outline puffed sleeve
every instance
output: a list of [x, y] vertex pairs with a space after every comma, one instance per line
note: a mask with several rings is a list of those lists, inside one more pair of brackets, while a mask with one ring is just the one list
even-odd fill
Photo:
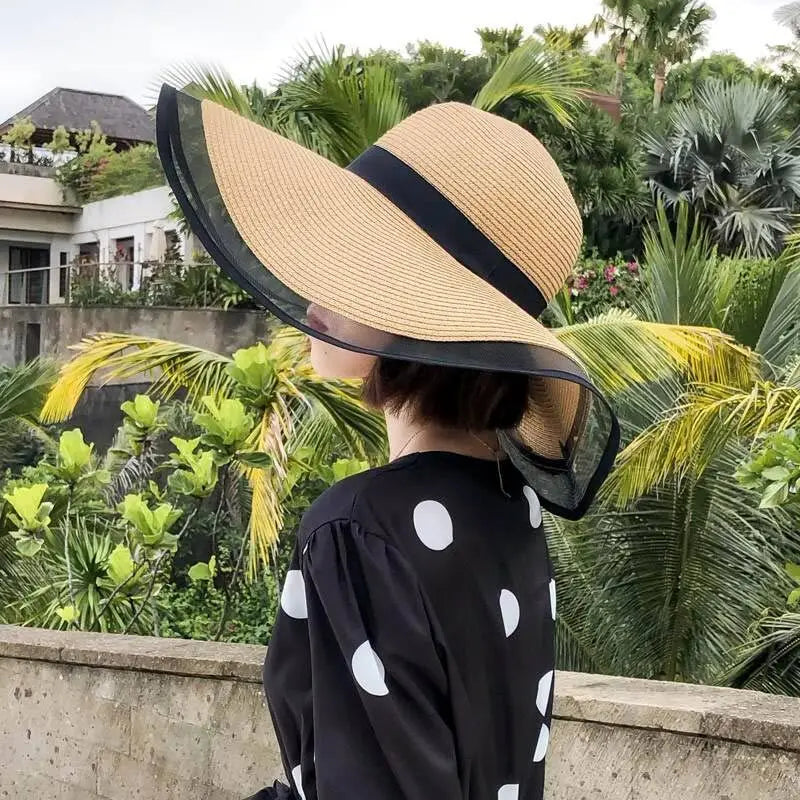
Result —
[[363, 530], [357, 522], [345, 520], [323, 524], [312, 533], [302, 549], [301, 562], [307, 604], [311, 678], [311, 710], [313, 730], [313, 752], [302, 752], [297, 793], [308, 800], [351, 800], [355, 797], [377, 800], [462, 800], [449, 703], [447, 674], [417, 578], [400, 552], [383, 538]]

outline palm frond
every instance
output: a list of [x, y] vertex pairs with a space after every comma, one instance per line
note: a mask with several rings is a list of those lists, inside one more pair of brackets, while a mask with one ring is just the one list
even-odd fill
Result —
[[395, 75], [391, 69], [377, 61], [365, 61], [357, 56], [347, 56], [340, 47], [328, 52], [310, 53], [305, 56], [301, 64], [290, 71], [280, 89], [280, 99], [277, 113], [305, 130], [313, 129], [315, 149], [340, 165], [348, 164], [382, 135], [408, 115], [408, 108]]
[[16, 418], [35, 420], [56, 377], [57, 367], [55, 363], [37, 359], [26, 364], [12, 367], [0, 367], [0, 420], [10, 420]]
[[753, 636], [736, 651], [734, 664], [720, 674], [718, 682], [741, 688], [796, 697], [800, 695], [800, 612], [787, 612], [779, 615], [765, 614], [753, 627]]
[[151, 392], [164, 398], [172, 397], [180, 388], [187, 391], [189, 399], [196, 402], [204, 395], [216, 395], [228, 393], [232, 380], [226, 370], [232, 359], [207, 350], [171, 341], [126, 334], [105, 333], [90, 335], [72, 348], [76, 355], [63, 366], [41, 412], [42, 422], [49, 423], [63, 421], [71, 416], [81, 395], [90, 381], [95, 380], [102, 385], [114, 380], [127, 379], [137, 376], [146, 376], [153, 380]]
[[697, 382], [724, 382], [736, 386], [749, 386], [756, 371], [756, 356], [717, 329], [665, 324], [640, 320], [626, 310], [612, 310], [587, 322], [554, 329], [554, 334], [576, 353], [592, 377], [603, 390], [612, 394], [638, 383], [658, 380], [671, 373], [677, 373]]
[[800, 424], [800, 390], [787, 386], [778, 386], [765, 382], [755, 382], [750, 389], [744, 391], [731, 386], [709, 383], [692, 386], [672, 411], [639, 434], [618, 456], [616, 468], [602, 489], [603, 497], [621, 507], [652, 490], [663, 482], [674, 477], [679, 480], [691, 474], [701, 475], [717, 455], [732, 439], [752, 439], [768, 430], [782, 430]]
[[579, 90], [584, 87], [582, 81], [576, 76], [574, 67], [566, 59], [535, 40], [531, 40], [508, 54], [499, 64], [492, 76], [473, 100], [473, 105], [485, 111], [493, 111], [506, 101], [515, 98], [543, 107], [564, 124], [571, 122], [571, 112], [580, 102]]
[[712, 310], [715, 306], [717, 262], [716, 253], [708, 231], [696, 219], [690, 227], [689, 204], [679, 203], [674, 234], [663, 203], [657, 205], [655, 226], [648, 228], [644, 236], [645, 250], [644, 262], [647, 270], [646, 292], [637, 307], [641, 316], [656, 322], [676, 324], [701, 325], [714, 324]]
[[219, 104], [249, 119], [263, 123], [263, 117], [255, 113], [247, 89], [241, 85], [236, 83], [227, 71], [218, 65], [189, 62], [177, 65], [166, 72], [163, 77], [164, 81], [199, 99], [207, 99]]
[[560, 523], [562, 540], [549, 536], [549, 545], [559, 583], [559, 613], [582, 645], [582, 653], [589, 655], [605, 672], [655, 679], [711, 683], [730, 662], [730, 657], [748, 638], [747, 629], [766, 607], [782, 602], [786, 589], [781, 567], [786, 557], [800, 549], [796, 520], [785, 511], [768, 512], [758, 509], [758, 494], [742, 488], [733, 476], [745, 449], [731, 442], [702, 475], [667, 481], [623, 510], [600, 504], [589, 519], [577, 524]]

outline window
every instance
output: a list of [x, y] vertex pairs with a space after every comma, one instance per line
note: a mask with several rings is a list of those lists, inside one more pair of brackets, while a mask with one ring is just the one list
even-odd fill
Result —
[[11, 246], [9, 250], [9, 275], [8, 298], [9, 304], [49, 304], [50, 248], [38, 247], [25, 247]]
[[59, 272], [59, 289], [58, 294], [59, 298], [67, 298], [69, 282], [68, 252], [61, 251], [59, 257], [59, 263], [60, 267]]

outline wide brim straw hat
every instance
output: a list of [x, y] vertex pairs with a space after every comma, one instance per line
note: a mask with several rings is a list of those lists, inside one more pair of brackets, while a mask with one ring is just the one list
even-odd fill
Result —
[[[193, 231], [222, 270], [277, 317], [317, 338], [354, 351], [424, 363], [530, 375], [530, 403], [518, 429], [500, 432], [503, 447], [549, 511], [568, 518], [582, 517], [610, 469], [619, 445], [619, 426], [607, 401], [591, 382], [575, 355], [537, 319], [569, 275], [581, 247], [582, 227], [579, 211], [553, 159], [533, 135], [506, 119], [457, 102], [429, 106], [400, 122], [345, 168], [217, 104], [164, 86], [157, 107], [157, 146], [169, 183]], [[346, 340], [314, 329], [305, 316], [312, 302], [358, 323]]]

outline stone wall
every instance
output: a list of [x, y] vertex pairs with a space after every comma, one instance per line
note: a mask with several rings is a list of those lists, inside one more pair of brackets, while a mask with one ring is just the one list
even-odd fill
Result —
[[[280, 759], [262, 699], [260, 680], [263, 647], [45, 631], [0, 626], [0, 692], [4, 713], [0, 722], [0, 798], [80, 800], [239, 800], [280, 775]], [[800, 700], [741, 691], [570, 673], [557, 673], [554, 722], [549, 755], [547, 800], [794, 800], [800, 785]]]
[[[13, 365], [25, 360], [29, 326], [38, 326], [39, 347], [41, 355], [60, 360], [69, 358], [71, 353], [69, 348], [91, 333], [116, 332], [171, 340], [226, 354], [264, 339], [266, 335], [267, 317], [264, 313], [254, 311], [202, 309], [150, 308], [121, 308], [49, 306], [0, 306], [0, 364]], [[136, 382], [141, 378], [132, 377], [129, 382]]]

